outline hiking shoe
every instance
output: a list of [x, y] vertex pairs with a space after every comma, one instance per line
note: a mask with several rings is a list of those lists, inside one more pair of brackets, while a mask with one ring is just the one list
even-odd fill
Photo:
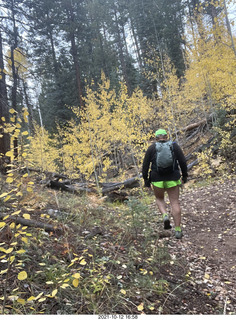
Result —
[[164, 220], [164, 229], [167, 230], [172, 228], [170, 224], [170, 221], [168, 217], [169, 216], [165, 216], [163, 220]]
[[182, 231], [175, 231], [175, 237], [176, 239], [180, 239], [184, 236], [183, 235]]

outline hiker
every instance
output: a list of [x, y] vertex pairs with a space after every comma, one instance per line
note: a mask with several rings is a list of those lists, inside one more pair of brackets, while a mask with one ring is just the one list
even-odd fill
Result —
[[[175, 228], [175, 236], [177, 239], [181, 239], [183, 235], [181, 227], [181, 211], [179, 199], [179, 188], [181, 181], [186, 184], [188, 175], [187, 172], [187, 166], [185, 157], [179, 145], [175, 142], [168, 140], [167, 132], [163, 129], [160, 129], [155, 132], [156, 140], [147, 150], [143, 162], [142, 173], [145, 185], [146, 188], [152, 189], [156, 198], [156, 203], [163, 217], [164, 225], [164, 229], [171, 229], [169, 217], [166, 209], [166, 205], [164, 197], [165, 191], [167, 192], [171, 207], [171, 212], [174, 220]], [[151, 164], [151, 170], [149, 175], [150, 162]], [[181, 170], [180, 174], [179, 165]], [[180, 177], [182, 172], [182, 178]]]

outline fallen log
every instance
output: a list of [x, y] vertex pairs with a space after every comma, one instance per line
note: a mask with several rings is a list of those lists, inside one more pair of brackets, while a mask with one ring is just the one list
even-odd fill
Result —
[[[16, 224], [20, 224], [26, 226], [38, 228], [43, 229], [48, 232], [58, 232], [62, 233], [63, 231], [60, 227], [49, 224], [31, 219], [25, 219], [21, 217], [13, 216], [10, 215], [8, 219], [9, 220], [15, 222]], [[0, 213], [0, 219], [2, 219], [7, 216], [5, 215], [7, 214]]]
[[124, 188], [132, 188], [139, 187], [140, 185], [140, 181], [138, 177], [132, 177], [134, 178], [130, 178], [122, 182], [113, 183], [103, 184], [102, 193], [104, 195], [112, 191], [119, 190], [117, 189]]
[[83, 192], [93, 193], [97, 193], [97, 190], [93, 188], [83, 187], [80, 186], [76, 184], [74, 186], [70, 185], [67, 184], [69, 183], [64, 183], [56, 181], [50, 180], [46, 183], [46, 186], [51, 188], [54, 189], [58, 190], [65, 191], [75, 194], [80, 194]]
[[182, 129], [180, 130], [182, 131], [186, 131], [184, 132], [192, 130], [196, 128], [197, 128], [203, 124], [205, 124], [207, 121], [207, 119], [203, 119], [205, 120], [202, 120], [196, 123], [191, 124]]

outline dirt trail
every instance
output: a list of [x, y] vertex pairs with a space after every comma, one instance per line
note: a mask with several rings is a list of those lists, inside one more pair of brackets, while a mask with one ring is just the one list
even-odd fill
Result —
[[[202, 311], [203, 314], [236, 314], [236, 179], [232, 179], [224, 182], [219, 182], [212, 185], [194, 189], [184, 187], [180, 196], [182, 208], [182, 220], [184, 235], [183, 240], [177, 240], [172, 236], [164, 240], [168, 246], [169, 252], [173, 258], [175, 269], [173, 267], [172, 274], [176, 277], [182, 278], [184, 277], [188, 279], [188, 288], [183, 288], [175, 293], [181, 305], [180, 309], [180, 313], [184, 313], [183, 309], [187, 309], [192, 313], [198, 313]], [[170, 311], [167, 304], [167, 308], [166, 312]], [[182, 264], [182, 268], [178, 267]]]

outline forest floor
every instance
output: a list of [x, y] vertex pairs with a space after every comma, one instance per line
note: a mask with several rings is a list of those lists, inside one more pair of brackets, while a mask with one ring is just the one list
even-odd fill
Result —
[[[80, 196], [68, 194], [48, 189], [38, 189], [27, 199], [22, 202], [22, 213], [30, 211], [31, 219], [45, 221], [63, 227], [63, 234], [50, 233], [34, 228], [22, 229], [22, 235], [11, 235], [9, 246], [13, 246], [17, 237], [17, 249], [14, 262], [9, 269], [7, 276], [3, 275], [0, 292], [1, 300], [5, 299], [3, 312], [7, 314], [170, 314], [195, 314], [208, 315], [236, 314], [236, 212], [235, 207], [236, 179], [232, 178], [221, 182], [213, 182], [200, 186], [184, 185], [181, 191], [182, 220], [184, 235], [181, 240], [174, 239], [173, 230], [164, 232], [161, 216], [157, 212], [153, 195], [147, 194], [139, 199], [134, 194], [128, 203], [108, 203], [105, 198], [100, 198], [95, 195]], [[16, 275], [23, 270], [27, 272], [28, 278], [19, 282]], [[18, 258], [19, 249], [24, 249], [25, 253]], [[1, 270], [4, 269], [5, 262], [3, 259], [0, 263]], [[0, 242], [6, 241], [2, 232]], [[78, 283], [74, 282], [76, 275], [79, 279]]]

